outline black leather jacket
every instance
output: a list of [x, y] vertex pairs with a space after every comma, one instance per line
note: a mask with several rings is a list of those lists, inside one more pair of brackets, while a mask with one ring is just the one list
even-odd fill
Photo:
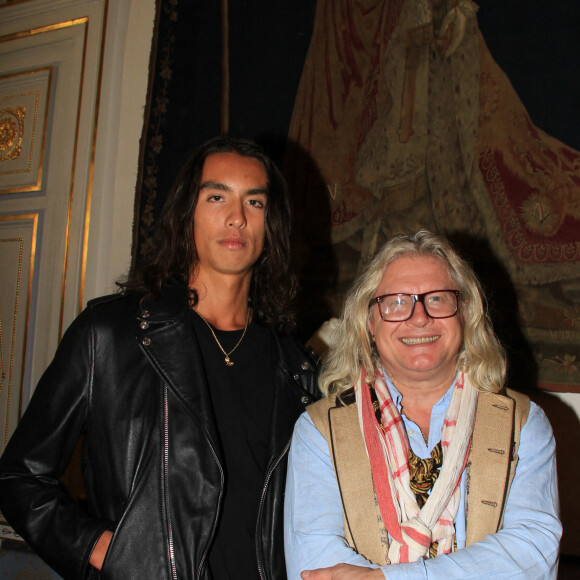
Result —
[[[54, 359], [43, 376], [25, 414], [0, 461], [0, 508], [10, 523], [49, 564], [65, 578], [99, 577], [105, 579], [178, 579], [209, 578], [206, 561], [220, 511], [224, 479], [215, 422], [199, 348], [182, 291], [171, 287], [157, 300], [145, 300], [132, 293], [93, 300], [65, 334]], [[257, 521], [256, 554], [261, 578], [285, 579], [282, 518], [287, 453], [294, 423], [307, 404], [316, 398], [316, 362], [294, 339], [274, 334], [277, 353], [274, 405], [268, 464]], [[79, 434], [83, 434], [82, 464], [88, 510], [78, 507], [58, 481], [69, 461]], [[105, 528], [115, 531], [100, 574], [87, 563], [94, 545]]]

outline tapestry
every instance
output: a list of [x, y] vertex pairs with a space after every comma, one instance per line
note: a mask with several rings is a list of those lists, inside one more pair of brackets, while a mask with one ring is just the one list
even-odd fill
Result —
[[[232, 2], [159, 0], [136, 203], [133, 252], [135, 261], [150, 249], [156, 219], [178, 169], [197, 144], [222, 131], [223, 33], [229, 36], [230, 106], [230, 133], [259, 140], [283, 166], [294, 197], [297, 252], [301, 255], [303, 289], [301, 333], [304, 339], [325, 320], [340, 313], [344, 292], [373, 251], [394, 234], [425, 228], [447, 235], [473, 264], [485, 288], [494, 325], [508, 351], [511, 378], [518, 377], [522, 385], [567, 390], [580, 388], [580, 152], [536, 127], [508, 77], [496, 63], [478, 26], [478, 12], [485, 13], [486, 5], [464, 0], [301, 0]], [[228, 29], [224, 32], [223, 5], [228, 6]], [[528, 20], [535, 12], [526, 2]], [[494, 28], [506, 24], [491, 20]]]
[[[506, 75], [493, 59], [478, 28], [476, 3], [469, 1], [390, 0], [362, 2], [319, 0], [313, 35], [295, 105], [289, 136], [300, 155], [288, 155], [286, 169], [302, 206], [309, 208], [301, 228], [307, 231], [315, 229], [323, 209], [330, 222], [327, 238], [312, 239], [313, 253], [330, 242], [337, 257], [334, 286], [325, 290], [335, 312], [339, 311], [343, 293], [365, 261], [392, 235], [424, 228], [447, 235], [474, 265], [487, 290], [494, 327], [507, 347], [512, 385], [522, 387], [539, 384], [545, 388], [576, 390], [580, 385], [580, 153], [536, 128]], [[306, 174], [301, 163], [305, 151], [316, 162], [314, 171]], [[320, 271], [313, 267], [307, 275], [320, 276]]]

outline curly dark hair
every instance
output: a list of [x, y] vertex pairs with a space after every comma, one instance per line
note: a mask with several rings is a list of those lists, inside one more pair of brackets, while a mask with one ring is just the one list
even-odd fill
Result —
[[[183, 167], [164, 205], [155, 234], [154, 251], [131, 269], [126, 280], [118, 282], [122, 290], [131, 290], [158, 296], [165, 284], [188, 283], [190, 272], [198, 260], [194, 239], [194, 214], [198, 198], [204, 162], [208, 156], [217, 153], [234, 153], [259, 160], [265, 168], [268, 181], [268, 202], [266, 206], [264, 248], [258, 260], [254, 266], [249, 298], [254, 318], [280, 331], [287, 332], [295, 327], [294, 303], [297, 290], [297, 279], [291, 254], [291, 212], [288, 188], [285, 180], [274, 163], [260, 146], [249, 140], [220, 136], [207, 141], [192, 154]], [[193, 297], [194, 305], [197, 298], [194, 290]]]

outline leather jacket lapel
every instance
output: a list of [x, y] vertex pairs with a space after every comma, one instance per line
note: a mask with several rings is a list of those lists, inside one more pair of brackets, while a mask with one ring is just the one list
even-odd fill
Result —
[[[316, 364], [314, 360], [307, 357], [303, 350], [296, 347], [290, 338], [286, 338], [283, 346], [279, 337], [273, 332], [275, 344], [275, 354], [274, 359], [276, 363], [274, 379], [274, 399], [271, 423], [271, 437], [268, 457], [271, 462], [277, 461], [279, 456], [287, 447], [291, 437], [296, 419], [303, 411], [306, 405], [315, 400], [315, 395], [304, 388], [307, 383], [312, 382], [309, 378], [315, 374]], [[287, 359], [291, 356], [292, 360]]]
[[158, 300], [143, 299], [139, 316], [140, 342], [150, 361], [168, 386], [181, 401], [208, 436], [211, 443], [215, 450], [219, 452], [220, 446], [209, 389], [200, 348], [192, 324], [187, 304], [186, 292], [181, 288], [170, 287], [164, 290]]

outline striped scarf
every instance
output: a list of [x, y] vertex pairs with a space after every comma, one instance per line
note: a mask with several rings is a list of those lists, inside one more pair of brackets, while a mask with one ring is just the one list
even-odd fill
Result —
[[410, 474], [408, 458], [409, 444], [402, 419], [392, 399], [382, 373], [376, 373], [374, 385], [380, 406], [382, 429], [376, 419], [366, 378], [366, 370], [362, 369], [361, 378], [356, 388], [356, 399], [361, 429], [370, 461], [374, 485], [382, 518], [391, 537], [388, 556], [391, 563], [410, 562], [429, 557], [429, 549], [432, 543], [438, 542], [437, 554], [449, 553], [453, 550], [454, 524], [460, 500], [459, 483], [467, 461], [477, 401], [477, 393], [462, 372], [457, 380], [444, 420], [441, 436], [443, 463], [439, 476], [425, 505], [420, 509], [409, 484]]

